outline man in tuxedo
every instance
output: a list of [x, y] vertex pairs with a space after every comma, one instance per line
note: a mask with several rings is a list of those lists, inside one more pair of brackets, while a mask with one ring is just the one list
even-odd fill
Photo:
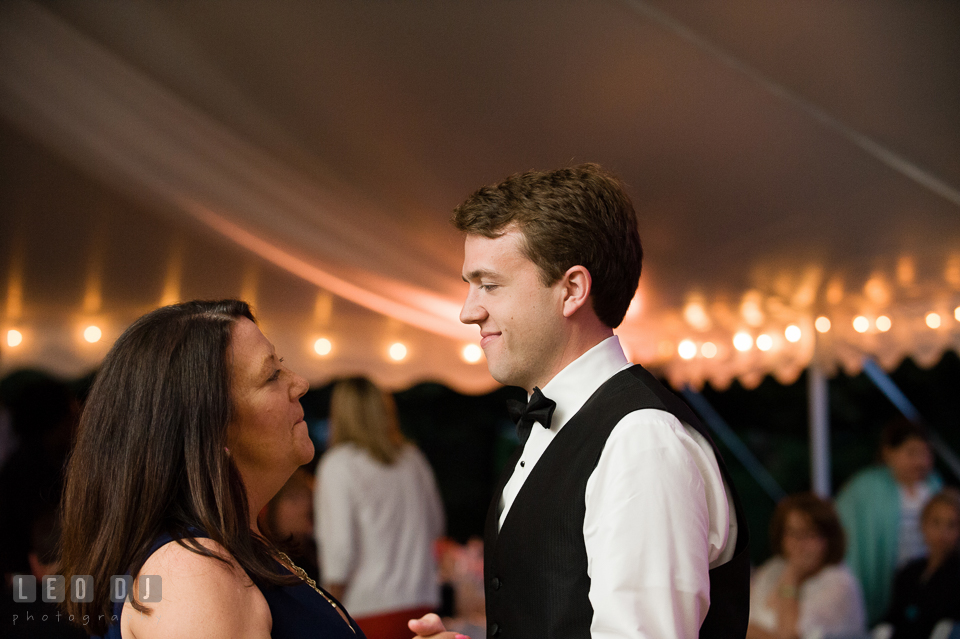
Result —
[[[749, 581], [745, 522], [718, 452], [690, 409], [641, 367], [629, 364], [613, 331], [622, 321], [640, 280], [642, 252], [634, 209], [619, 180], [595, 165], [586, 164], [550, 172], [526, 172], [478, 190], [454, 211], [453, 224], [466, 235], [463, 277], [470, 287], [459, 319], [478, 326], [490, 373], [498, 382], [527, 389], [529, 404], [515, 408], [521, 444], [494, 493], [485, 533], [485, 587], [488, 636], [504, 639], [618, 637], [688, 639], [699, 637], [744, 637], [747, 625]], [[428, 616], [409, 624], [420, 637], [445, 632], [437, 616]]]

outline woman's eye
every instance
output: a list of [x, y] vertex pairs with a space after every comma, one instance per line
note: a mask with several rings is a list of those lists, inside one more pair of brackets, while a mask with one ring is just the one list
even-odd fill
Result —
[[[268, 379], [268, 381], [275, 381], [279, 379], [282, 370], [278, 368], [274, 372]], [[282, 358], [278, 358], [278, 363], [283, 364], [284, 358], [280, 357]]]

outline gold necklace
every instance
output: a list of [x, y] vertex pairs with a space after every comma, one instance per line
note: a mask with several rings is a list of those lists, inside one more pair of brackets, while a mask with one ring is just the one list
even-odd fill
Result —
[[324, 592], [318, 587], [315, 580], [308, 576], [305, 570], [295, 564], [287, 554], [278, 551], [278, 558], [282, 564], [319, 594], [335, 609], [347, 624], [351, 631], [356, 635], [356, 631], [350, 623], [348, 618], [342, 609]]

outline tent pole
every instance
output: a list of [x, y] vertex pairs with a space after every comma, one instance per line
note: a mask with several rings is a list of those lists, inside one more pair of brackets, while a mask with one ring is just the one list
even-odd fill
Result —
[[831, 493], [829, 426], [829, 399], [827, 378], [818, 362], [814, 359], [808, 369], [808, 406], [811, 449], [811, 471], [812, 489], [815, 493], [824, 498], [829, 498]]
[[[896, 407], [906, 418], [916, 423], [925, 423], [919, 411], [894, 382], [873, 359], [866, 357], [863, 361], [863, 371], [874, 384]], [[960, 478], [960, 457], [948, 446], [934, 429], [927, 425], [931, 445], [933, 449], [950, 469], [956, 477]]]

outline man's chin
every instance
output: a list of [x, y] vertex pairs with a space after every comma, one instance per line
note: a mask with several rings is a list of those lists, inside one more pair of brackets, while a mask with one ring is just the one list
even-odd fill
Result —
[[506, 371], [496, 365], [496, 362], [492, 361], [488, 357], [488, 370], [491, 376], [499, 383], [508, 386], [518, 385], [514, 382], [515, 376], [511, 371]]

